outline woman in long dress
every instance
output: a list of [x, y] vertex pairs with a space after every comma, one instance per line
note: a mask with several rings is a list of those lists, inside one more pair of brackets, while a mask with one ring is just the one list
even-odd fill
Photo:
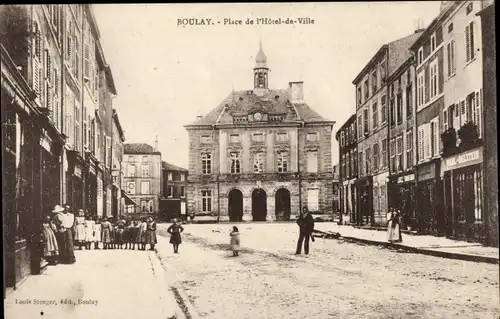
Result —
[[75, 231], [75, 241], [80, 250], [83, 248], [81, 247], [85, 245], [86, 234], [85, 225], [84, 223], [85, 221], [84, 213], [82, 209], [81, 208], [78, 212], [78, 217], [75, 218], [75, 224], [76, 222]]
[[91, 249], [91, 245], [94, 241], [94, 229], [95, 221], [87, 214], [85, 217], [84, 225], [85, 227], [85, 243], [86, 249], [90, 250]]
[[54, 232], [56, 228], [52, 221], [50, 216], [47, 215], [43, 224], [43, 230], [42, 235], [43, 233], [44, 249], [44, 257], [50, 265], [55, 265], [57, 262], [57, 258], [59, 254], [59, 250], [57, 240]]
[[75, 217], [72, 211], [70, 205], [66, 204], [62, 216], [62, 226], [63, 246], [59, 245], [59, 251], [62, 258], [62, 251], [64, 254], [63, 262], [67, 264], [72, 264], [76, 262], [74, 251], [74, 244], [73, 237], [74, 239]]
[[139, 248], [142, 250], [146, 250], [147, 238], [147, 225], [146, 218], [142, 218], [141, 221], [141, 223], [139, 225], [138, 236], [140, 240], [141, 247]]
[[239, 251], [241, 250], [240, 245], [240, 236], [238, 228], [235, 226], [233, 226], [233, 228], [231, 232], [230, 233], [230, 241], [231, 249], [233, 252], [233, 256], [238, 256]]
[[147, 242], [150, 246], [150, 250], [154, 250], [154, 248], [157, 243], [156, 228], [156, 224], [153, 219], [152, 217], [148, 217], [147, 228], [146, 235], [147, 233]]
[[181, 234], [184, 230], [182, 226], [178, 223], [177, 219], [173, 219], [173, 223], [167, 230], [167, 231], [170, 235], [171, 233], [170, 242], [173, 245], [174, 253], [178, 253], [179, 245], [182, 243]]
[[398, 242], [399, 240], [400, 223], [399, 218], [400, 220], [399, 215], [392, 210], [391, 209], [391, 214], [387, 227], [387, 239], [389, 243]]
[[103, 249], [110, 249], [112, 241], [111, 240], [111, 230], [112, 226], [108, 219], [105, 219], [103, 223], [101, 225], [101, 232], [103, 245]]

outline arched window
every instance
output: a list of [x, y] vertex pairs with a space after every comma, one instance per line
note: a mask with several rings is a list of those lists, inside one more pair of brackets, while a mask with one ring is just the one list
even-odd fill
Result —
[[151, 199], [149, 202], [149, 212], [152, 213], [153, 211], [153, 202]]

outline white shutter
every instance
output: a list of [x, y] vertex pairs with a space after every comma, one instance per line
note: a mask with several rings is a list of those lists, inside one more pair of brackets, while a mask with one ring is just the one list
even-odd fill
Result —
[[465, 124], [467, 119], [466, 114], [467, 116], [467, 109], [466, 105], [465, 100], [461, 100], [460, 103], [460, 124], [459, 128]]
[[430, 127], [430, 123], [424, 125], [424, 130], [423, 134], [424, 136], [423, 141], [424, 151], [423, 158], [426, 159], [431, 157], [431, 144]]
[[453, 124], [454, 128], [458, 133], [458, 131], [460, 127], [460, 105], [461, 104], [458, 103], [454, 104], [454, 109]]
[[482, 126], [481, 128], [482, 122], [482, 112], [481, 105], [482, 89], [481, 89], [475, 92], [475, 106], [476, 120], [476, 124], [479, 136], [480, 139], [482, 136]]
[[446, 131], [448, 128], [448, 116], [449, 108], [445, 108], [443, 111], [443, 131]]
[[434, 147], [434, 154], [431, 155], [436, 156], [438, 156], [440, 153], [440, 145], [439, 140], [440, 142], [439, 133], [439, 122], [438, 118], [437, 118], [434, 123], [434, 141], [433, 139]]

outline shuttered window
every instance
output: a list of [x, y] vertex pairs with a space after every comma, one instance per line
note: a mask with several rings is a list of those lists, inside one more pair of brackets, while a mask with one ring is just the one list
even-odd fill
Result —
[[423, 125], [418, 128], [418, 157], [419, 161], [423, 160], [425, 157], [424, 140], [425, 142], [425, 126]]
[[475, 58], [474, 45], [474, 22], [471, 22], [466, 26], [465, 31], [465, 42], [466, 58], [466, 62], [469, 62]]
[[475, 92], [475, 121], [477, 128], [480, 139], [482, 136], [482, 107], [481, 103], [482, 95], [482, 89], [479, 89], [481, 90]]

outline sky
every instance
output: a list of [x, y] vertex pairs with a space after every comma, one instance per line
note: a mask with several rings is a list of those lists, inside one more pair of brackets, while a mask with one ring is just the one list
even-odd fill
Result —
[[[333, 135], [355, 111], [355, 89], [352, 81], [383, 44], [411, 34], [417, 29], [417, 20], [421, 19], [425, 28], [439, 13], [440, 1], [390, 2], [234, 4], [93, 4], [106, 60], [111, 67], [118, 94], [112, 105], [118, 112], [127, 143], [147, 143], [153, 146], [156, 138], [164, 161], [183, 167], [188, 168], [188, 134], [184, 127], [217, 106], [233, 90], [253, 89], [253, 69], [260, 40], [266, 53], [269, 69], [269, 88], [286, 89], [290, 81], [304, 81], [304, 98], [308, 104], [328, 120], [335, 121], [332, 137], [332, 164], [338, 163], [338, 144]], [[309, 18], [315, 23], [286, 25], [246, 25], [246, 19], [268, 18], [275, 19], [287, 19]], [[216, 24], [178, 26], [178, 19], [210, 19]], [[244, 25], [224, 25], [224, 19], [241, 20]]]

